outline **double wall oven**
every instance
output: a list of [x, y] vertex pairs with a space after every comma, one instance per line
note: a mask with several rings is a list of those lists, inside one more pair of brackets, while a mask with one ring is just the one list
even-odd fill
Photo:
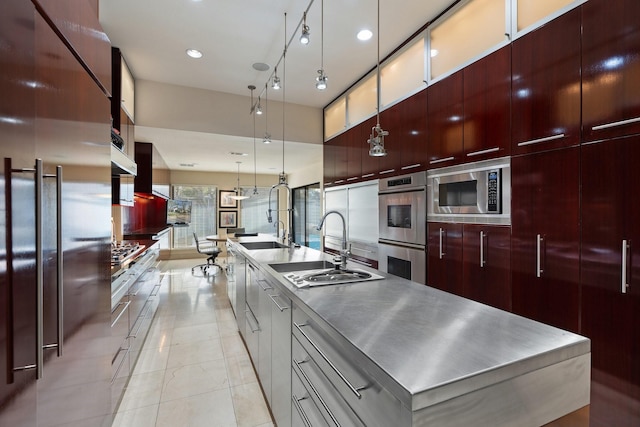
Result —
[[425, 171], [412, 174], [388, 178], [380, 181], [379, 186], [379, 270], [411, 280], [419, 283], [426, 284], [426, 242], [427, 184]]

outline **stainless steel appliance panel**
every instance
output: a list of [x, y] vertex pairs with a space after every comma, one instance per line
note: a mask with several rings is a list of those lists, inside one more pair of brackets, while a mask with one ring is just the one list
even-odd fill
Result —
[[428, 171], [428, 204], [427, 217], [428, 221], [477, 223], [488, 224], [510, 224], [511, 210], [511, 183], [510, 158], [500, 158]]
[[379, 240], [379, 270], [391, 274], [411, 280], [422, 284], [426, 284], [426, 250], [424, 246], [415, 245], [417, 246], [390, 244]]
[[426, 245], [426, 220], [427, 206], [425, 178], [424, 172], [392, 178], [380, 181], [379, 202], [379, 239], [422, 245]]

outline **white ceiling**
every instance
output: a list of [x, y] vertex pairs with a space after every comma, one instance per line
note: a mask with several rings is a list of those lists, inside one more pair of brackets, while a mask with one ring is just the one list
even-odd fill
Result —
[[[286, 57], [286, 64], [281, 63], [277, 71], [286, 86], [286, 102], [321, 108], [325, 106], [376, 65], [377, 55], [377, 0], [312, 0], [307, 17], [312, 42], [305, 47], [298, 42], [300, 30], [295, 31], [310, 0], [100, 0], [100, 21], [113, 46], [120, 48], [135, 78], [245, 96], [249, 96], [248, 84], [257, 86], [256, 94], [263, 89], [282, 55], [285, 44], [285, 11], [287, 15], [286, 41], [294, 37]], [[380, 55], [382, 59], [455, 0], [380, 0]], [[175, 149], [175, 135], [165, 129], [145, 127], [139, 122], [135, 133], [154, 143], [171, 169], [188, 169], [179, 165], [197, 153], [202, 158], [202, 143], [219, 144], [238, 138], [233, 142], [247, 145], [253, 154], [253, 139], [232, 136], [180, 131], [180, 150]], [[287, 165], [299, 165], [308, 162], [310, 152], [305, 151], [305, 144], [286, 141]], [[328, 78], [328, 89], [322, 93], [315, 88], [315, 78], [321, 65], [321, 5], [324, 1], [324, 68]], [[259, 147], [262, 153], [257, 155], [256, 167], [259, 173], [276, 173], [281, 172], [261, 168], [261, 158], [268, 155], [282, 157], [282, 143]], [[228, 162], [217, 162], [213, 158], [201, 163], [198, 170], [235, 171], [237, 166]], [[361, 28], [369, 28], [375, 34], [370, 41], [362, 42], [355, 38]], [[184, 51], [194, 47], [204, 53], [203, 58], [196, 60], [189, 58]], [[253, 70], [252, 63], [267, 63], [271, 68], [265, 72]], [[239, 159], [249, 165], [253, 171], [254, 158]], [[282, 97], [270, 89], [269, 97]]]

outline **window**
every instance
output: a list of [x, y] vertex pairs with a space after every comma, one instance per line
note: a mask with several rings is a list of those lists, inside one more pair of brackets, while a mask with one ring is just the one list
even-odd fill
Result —
[[190, 186], [184, 185], [173, 185], [173, 198], [179, 200], [188, 200], [192, 202], [191, 222], [188, 226], [180, 227], [174, 227], [173, 232], [173, 248], [184, 248], [195, 247], [193, 236], [194, 231], [201, 239], [205, 236], [217, 233], [217, 220], [216, 201], [217, 187], [213, 186], [195, 185]]
[[547, 17], [571, 4], [575, 2], [575, 0], [517, 0], [517, 26], [516, 30], [520, 31]]
[[342, 97], [331, 105], [325, 109], [325, 131], [324, 129], [325, 140], [327, 140], [346, 128], [346, 98]]
[[348, 124], [352, 126], [366, 119], [376, 113], [377, 103], [377, 78], [375, 72], [357, 85], [347, 96]]
[[294, 208], [293, 229], [293, 238], [296, 243], [315, 249], [321, 250], [321, 234], [316, 228], [320, 221], [321, 217], [321, 193], [319, 183], [293, 189], [293, 204]]
[[[251, 189], [248, 190], [250, 198], [241, 201], [240, 222], [240, 227], [245, 228], [245, 233], [264, 233], [271, 234], [276, 233], [276, 229], [278, 216], [274, 211], [273, 219], [274, 223], [267, 222], [268, 198], [270, 188], [258, 188], [258, 194], [254, 195]], [[272, 209], [277, 209], [277, 190], [272, 193]]]
[[430, 77], [433, 79], [459, 68], [468, 62], [497, 46], [508, 41], [505, 36], [507, 23], [506, 18], [506, 5], [505, 1], [487, 0], [470, 0], [457, 9], [430, 30], [430, 62], [431, 66]]
[[424, 36], [414, 41], [382, 66], [381, 71], [381, 105], [386, 106], [411, 94], [424, 87], [425, 74], [425, 41]]

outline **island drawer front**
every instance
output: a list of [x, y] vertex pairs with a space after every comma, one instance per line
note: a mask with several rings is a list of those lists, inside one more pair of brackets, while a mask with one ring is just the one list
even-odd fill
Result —
[[365, 425], [357, 416], [342, 397], [340, 393], [335, 393], [335, 389], [322, 370], [309, 355], [297, 339], [293, 337], [292, 342], [292, 366], [293, 370], [307, 391], [307, 395], [313, 400], [327, 422], [331, 426], [343, 426], [364, 427]]
[[363, 356], [356, 348], [350, 347], [348, 343], [338, 343], [323, 330], [321, 325], [300, 309], [294, 305], [292, 328], [293, 339], [292, 352], [293, 360], [291, 364], [295, 365], [295, 360], [301, 361], [303, 356], [298, 352], [299, 348], [303, 349], [313, 361], [326, 379], [347, 403], [366, 426], [411, 426], [411, 412], [401, 402], [364, 370], [353, 363]]
[[292, 376], [292, 393], [291, 397], [292, 401], [292, 426], [317, 427], [330, 427], [322, 415], [320, 410], [298, 376], [295, 372]]

